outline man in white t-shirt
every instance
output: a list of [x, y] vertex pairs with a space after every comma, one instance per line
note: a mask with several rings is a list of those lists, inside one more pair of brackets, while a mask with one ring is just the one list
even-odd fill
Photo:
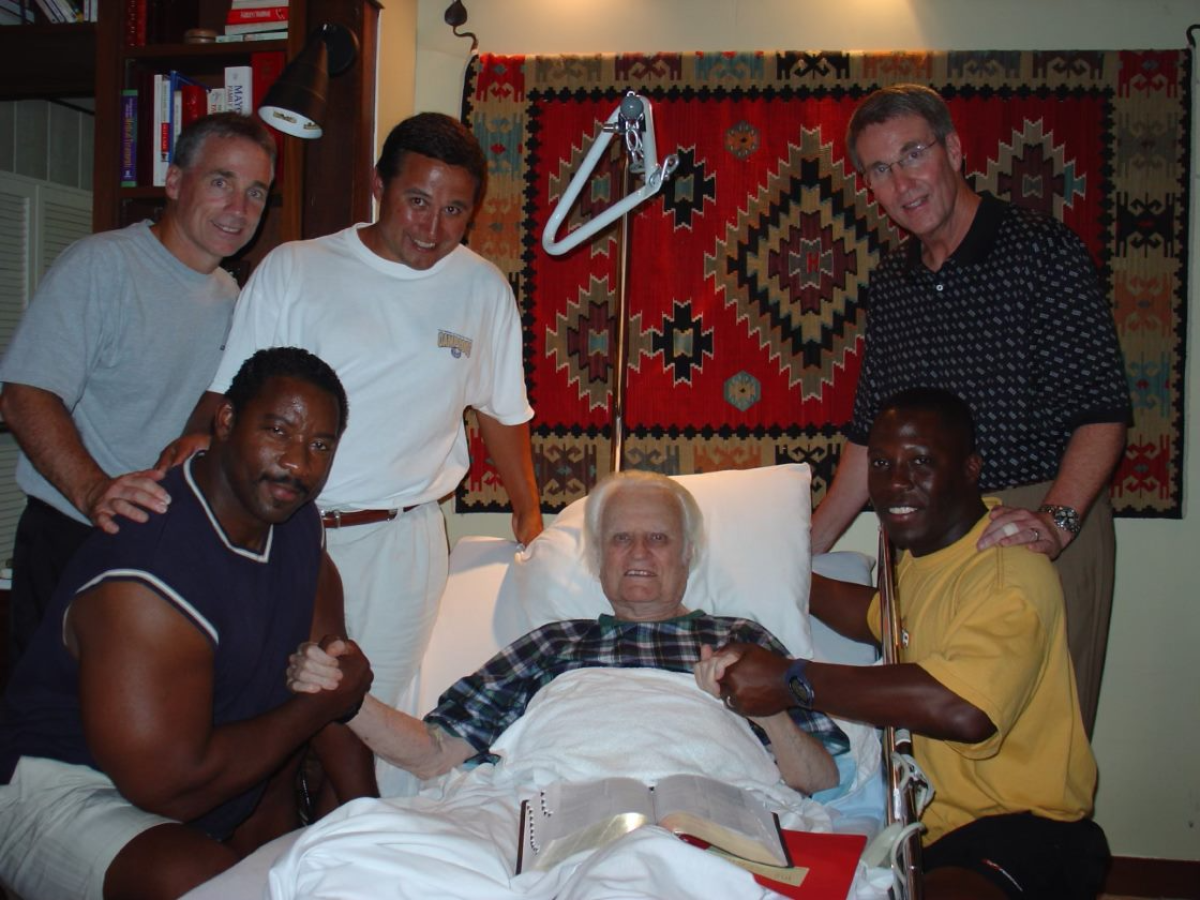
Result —
[[[331, 554], [345, 584], [347, 629], [374, 663], [374, 695], [390, 706], [402, 705], [428, 640], [447, 575], [447, 540], [438, 501], [453, 491], [468, 469], [469, 455], [462, 414], [468, 406], [476, 411], [487, 450], [512, 501], [514, 536], [526, 544], [543, 529], [527, 424], [533, 413], [526, 398], [519, 313], [510, 287], [498, 269], [461, 243], [486, 184], [486, 162], [478, 142], [458, 120], [427, 112], [401, 122], [389, 135], [377, 165], [373, 188], [379, 207], [379, 220], [315, 240], [283, 244], [264, 259], [241, 294], [222, 365], [197, 411], [225, 389], [239, 362], [260, 348], [281, 345], [300, 346], [328, 361], [346, 386], [353, 415], [328, 482], [319, 499]], [[195, 445], [185, 441], [173, 449], [177, 456]]]

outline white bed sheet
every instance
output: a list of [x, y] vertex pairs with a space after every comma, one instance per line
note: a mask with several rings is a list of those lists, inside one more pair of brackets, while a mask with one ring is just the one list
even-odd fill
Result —
[[[540, 898], [775, 897], [743, 872], [652, 827], [592, 856], [579, 866], [565, 865], [555, 872], [512, 876], [519, 796], [555, 773], [502, 765], [452, 773], [422, 788], [412, 777], [391, 767], [381, 768], [381, 788], [389, 800], [352, 802], [314, 827], [274, 841], [228, 872], [187, 895], [187, 900], [258, 900], [263, 897], [424, 898], [432, 896], [474, 898]], [[440, 615], [411, 701], [416, 709], [431, 709], [442, 689], [474, 669], [517, 635], [506, 634], [512, 625], [494, 618], [494, 600], [516, 547], [512, 542], [489, 538], [463, 538], [451, 555], [451, 576]], [[785, 827], [874, 833], [882, 824], [884, 791], [877, 767], [878, 745], [872, 730], [849, 724], [847, 728], [861, 763], [854, 790], [826, 809], [791, 792], [796, 802], [774, 805], [782, 810]], [[814, 560], [814, 570], [847, 580], [869, 581], [869, 561], [857, 554], [836, 554]], [[859, 645], [839, 643], [836, 634], [815, 628], [816, 657], [858, 663], [871, 661]], [[849, 896], [861, 900], [883, 898], [884, 872], [861, 869]], [[621, 774], [629, 774], [628, 759], [645, 756], [641, 752], [620, 757]], [[268, 870], [271, 894], [266, 893]]]
[[[652, 782], [673, 773], [703, 774], [748, 789], [779, 814], [785, 827], [825, 831], [832, 826], [827, 808], [784, 786], [772, 759], [742, 718], [730, 715], [721, 703], [698, 688], [690, 675], [652, 670], [591, 668], [566, 673], [539, 691], [523, 717], [492, 746], [501, 762], [453, 774], [427, 786], [417, 797], [353, 803], [309, 829], [270, 871], [270, 898], [335, 897], [352, 900], [380, 897], [419, 900], [433, 896], [480, 900], [598, 896], [593, 859], [514, 877], [520, 800], [558, 780], [579, 781], [621, 776]], [[679, 853], [664, 833], [609, 848], [604, 865], [619, 867], [627, 897], [661, 897], [654, 887], [665, 879], [673, 886], [670, 896], [768, 896], [748, 875], [701, 852]], [[714, 882], [726, 890], [712, 894]]]

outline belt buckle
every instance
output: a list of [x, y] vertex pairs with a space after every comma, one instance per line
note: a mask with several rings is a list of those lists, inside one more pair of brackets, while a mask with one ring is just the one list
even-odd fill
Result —
[[332, 528], [338, 528], [342, 527], [341, 519], [342, 517], [342, 511], [339, 509], [334, 509], [331, 514], [333, 518]]

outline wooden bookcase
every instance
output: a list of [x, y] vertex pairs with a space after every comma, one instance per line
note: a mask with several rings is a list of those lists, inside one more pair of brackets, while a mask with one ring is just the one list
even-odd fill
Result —
[[0, 26], [0, 100], [41, 99], [90, 96], [93, 92], [96, 54], [96, 29], [94, 23], [64, 24], [50, 24], [40, 21], [36, 24]]
[[[312, 141], [277, 135], [283, 161], [281, 182], [273, 186], [271, 200], [257, 236], [229, 266], [242, 279], [265, 254], [282, 242], [325, 235], [355, 222], [370, 219], [376, 55], [379, 4], [373, 0], [291, 0], [288, 40], [217, 44], [184, 44], [183, 33], [190, 28], [208, 28], [222, 34], [228, 0], [145, 0], [159, 13], [145, 46], [126, 46], [124, 19], [128, 5], [124, 0], [100, 0], [99, 19], [95, 26], [95, 164], [93, 194], [93, 227], [96, 232], [121, 227], [144, 218], [156, 218], [164, 203], [163, 188], [146, 186], [151, 180], [139, 172], [139, 187], [120, 187], [121, 93], [126, 88], [144, 89], [148, 75], [174, 70], [212, 85], [219, 84], [226, 66], [250, 64], [251, 53], [282, 49], [290, 59], [300, 52], [310, 31], [326, 21], [342, 25], [357, 34], [360, 47], [358, 59], [349, 71], [331, 79], [324, 138]], [[139, 116], [152, 114], [152, 99], [138, 95]]]

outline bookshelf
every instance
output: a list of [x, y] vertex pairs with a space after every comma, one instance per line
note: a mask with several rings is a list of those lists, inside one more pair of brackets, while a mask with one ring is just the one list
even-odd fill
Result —
[[[312, 142], [277, 134], [283, 174], [274, 189], [258, 235], [229, 266], [241, 280], [266, 253], [282, 242], [324, 235], [370, 217], [370, 182], [374, 149], [373, 126], [377, 30], [380, 5], [374, 0], [291, 0], [288, 40], [211, 44], [184, 44], [183, 33], [190, 28], [209, 28], [221, 34], [230, 0], [146, 0], [153, 14], [144, 47], [126, 45], [126, 18], [137, 5], [126, 0], [100, 0], [98, 21], [94, 24], [95, 42], [94, 88], [96, 109], [93, 229], [99, 231], [121, 227], [144, 218], [157, 218], [165, 201], [162, 187], [153, 187], [146, 163], [139, 164], [137, 187], [121, 187], [122, 90], [138, 89], [138, 117], [152, 116], [153, 98], [145, 95], [154, 75], [176, 70], [208, 86], [220, 86], [227, 66], [251, 65], [252, 54], [282, 50], [289, 60], [301, 51], [308, 33], [322, 22], [334, 22], [354, 31], [360, 42], [359, 58], [348, 72], [330, 80], [326, 137]], [[138, 128], [148, 138], [150, 129]]]
[[95, 23], [55, 24], [39, 23], [0, 26], [0, 100], [38, 99], [89, 96], [93, 93], [97, 44]]

